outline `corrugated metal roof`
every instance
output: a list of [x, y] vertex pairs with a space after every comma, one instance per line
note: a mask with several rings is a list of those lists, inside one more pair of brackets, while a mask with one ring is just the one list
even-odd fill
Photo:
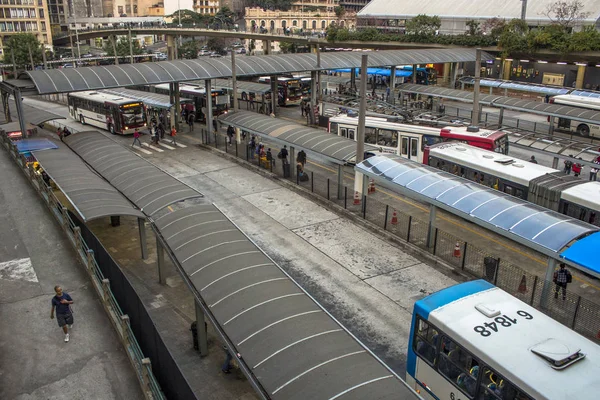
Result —
[[[346, 163], [354, 158], [356, 154], [356, 141], [335, 135], [322, 130], [309, 127], [285, 120], [279, 119], [249, 111], [238, 111], [219, 117], [220, 123], [230, 124], [243, 130], [262, 136], [266, 136], [282, 144], [292, 145], [297, 149], [302, 149], [322, 155], [337, 163]], [[365, 151], [378, 149], [379, 148], [365, 143]]]
[[[575, 107], [556, 104], [545, 103], [537, 101], [523, 100], [511, 97], [495, 95], [488, 95], [480, 94], [480, 103], [496, 107], [536, 114], [571, 119], [592, 124], [597, 124], [600, 119], [600, 111], [591, 110]], [[460, 90], [412, 84], [404, 84], [399, 86], [400, 91], [411, 93], [416, 93], [455, 100], [469, 102], [473, 102], [473, 92], [469, 92]]]
[[[40, 94], [104, 89], [117, 87], [222, 78], [231, 77], [231, 63], [229, 58], [205, 58], [193, 60], [179, 60], [148, 63], [87, 67], [66, 70], [64, 69], [27, 71]], [[391, 66], [406, 64], [415, 64], [475, 61], [475, 49], [422, 49], [420, 50], [394, 50], [363, 52], [323, 52], [320, 57], [321, 70], [345, 68], [358, 68], [361, 64], [362, 53], [369, 55], [368, 65], [372, 67]], [[237, 76], [262, 76], [277, 75], [316, 69], [316, 54], [304, 53], [302, 54], [289, 54], [240, 57], [236, 59]], [[484, 52], [482, 60], [493, 59], [490, 55]]]
[[[172, 105], [170, 101], [170, 97], [167, 95], [149, 92], [145, 91], [128, 89], [122, 88], [116, 88], [112, 89], [106, 89], [101, 91], [110, 94], [127, 97], [135, 99], [142, 101], [145, 105], [157, 108], [170, 109]], [[191, 99], [182, 99], [179, 101], [182, 103], [187, 102], [191, 102]]]
[[[51, 120], [61, 119], [65, 119], [65, 117], [46, 111], [23, 104], [24, 121], [33, 125], [40, 125], [45, 122]], [[18, 121], [18, 115], [16, 107], [14, 100], [9, 100], [8, 102], [12, 121]], [[0, 120], [5, 121], [4, 113], [0, 113]]]
[[[442, 0], [425, 0], [421, 1], [399, 0], [373, 0], [358, 12], [358, 17], [388, 17], [396, 19], [409, 18], [421, 14], [438, 16], [442, 18], [505, 18], [509, 19], [516, 18], [520, 19], [522, 5], [521, 1], [513, 1], [457, 0], [450, 2]], [[537, 0], [527, 2], [527, 20], [539, 21], [548, 19], [545, 15], [547, 6], [556, 3], [556, 0]], [[590, 14], [584, 21], [595, 22], [600, 16], [600, 0], [586, 0], [581, 2], [583, 6], [582, 11]]]
[[178, 261], [185, 274], [235, 348], [234, 352], [241, 355], [238, 361], [251, 373], [271, 399], [299, 400], [314, 399], [415, 399], [419, 398], [408, 386], [387, 368], [365, 347], [351, 335], [213, 205], [197, 205], [168, 213], [154, 220], [154, 224]]
[[[264, 94], [271, 91], [271, 88], [269, 84], [258, 83], [254, 82], [244, 81], [237, 80], [237, 89], [239, 93], [246, 92], [250, 92], [255, 93]], [[224, 88], [231, 89], [233, 88], [232, 79], [217, 79], [212, 82], [213, 88], [218, 89]], [[199, 81], [198, 84], [205, 84]]]
[[52, 150], [34, 151], [33, 154], [44, 170], [48, 174], [74, 207], [81, 219], [85, 222], [102, 217], [122, 215], [145, 218], [144, 214], [135, 208], [121, 193], [91, 170], [76, 154], [59, 143], [59, 148]]
[[356, 166], [356, 170], [368, 176], [377, 178], [380, 182], [388, 186], [406, 189], [415, 194], [426, 198], [434, 204], [441, 204], [458, 215], [467, 215], [477, 221], [521, 238], [522, 242], [540, 246], [554, 252], [560, 252], [568, 243], [587, 234], [598, 231], [598, 227], [517, 198], [491, 188], [434, 168], [408, 160], [396, 155], [382, 155], [369, 158]]
[[201, 194], [139, 156], [96, 131], [89, 131], [74, 134], [64, 139], [65, 143], [99, 174], [124, 195], [147, 215], [151, 215], [173, 203], [192, 198], [203, 197]]

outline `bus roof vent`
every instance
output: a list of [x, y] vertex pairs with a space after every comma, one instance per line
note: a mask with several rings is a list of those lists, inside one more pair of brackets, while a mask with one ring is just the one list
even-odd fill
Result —
[[469, 125], [471, 126], [467, 126], [467, 129], [466, 127], [467, 132], [477, 132], [479, 131], [479, 127], [477, 126]]
[[116, 97], [111, 99], [114, 101], [122, 100], [124, 98], [120, 97]]
[[564, 369], [577, 362], [583, 359], [586, 355], [580, 352], [581, 348], [572, 347], [565, 343], [553, 338], [549, 338], [531, 347], [530, 350], [535, 354], [547, 361], [553, 369], [560, 370]]
[[96, 95], [99, 93], [97, 92], [90, 92], [89, 95]]

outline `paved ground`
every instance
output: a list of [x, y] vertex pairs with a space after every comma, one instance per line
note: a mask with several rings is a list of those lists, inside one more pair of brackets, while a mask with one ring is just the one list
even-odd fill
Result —
[[[143, 398], [134, 372], [82, 266], [75, 261], [75, 255], [69, 243], [43, 203], [4, 149], [0, 149], [0, 250], [0, 379], [0, 400], [69, 399], [113, 399], [134, 400]], [[69, 344], [63, 341], [63, 334], [55, 320], [50, 319], [50, 301], [57, 283], [73, 296], [75, 323]]]

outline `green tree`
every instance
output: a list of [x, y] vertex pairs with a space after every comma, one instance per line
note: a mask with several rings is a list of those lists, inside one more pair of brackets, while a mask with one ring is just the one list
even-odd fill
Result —
[[291, 7], [293, 0], [259, 0], [252, 2], [253, 6], [264, 8], [262, 9], [277, 10], [288, 11]]
[[173, 23], [177, 24], [188, 25], [194, 25], [192, 24], [200, 25], [204, 25], [210, 21], [210, 16], [197, 13], [191, 10], [184, 9], [173, 12], [175, 13], [164, 17], [168, 18], [172, 18]]
[[280, 48], [281, 52], [285, 54], [290, 53], [296, 53], [297, 51], [297, 47], [295, 43], [287, 42], [280, 42]]
[[514, 54], [523, 54], [529, 51], [527, 36], [529, 32], [529, 29], [526, 22], [520, 19], [512, 19], [505, 27], [499, 37], [498, 45], [502, 50], [503, 57]]
[[409, 34], [422, 35], [429, 36], [434, 35], [437, 30], [441, 27], [441, 19], [437, 16], [428, 16], [424, 14], [420, 14], [410, 20], [406, 24], [406, 32]]
[[334, 12], [337, 18], [340, 19], [344, 16], [346, 11], [344, 7], [342, 6], [337, 6], [335, 7], [334, 8]]
[[477, 35], [481, 33], [480, 27], [480, 23], [474, 20], [471, 20], [467, 21], [466, 25], [468, 28], [467, 34], [472, 35], [472, 36]]
[[224, 28], [228, 28], [234, 25], [235, 14], [226, 6], [224, 6], [215, 14], [213, 18], [213, 22], [217, 23], [220, 27]]
[[[119, 39], [116, 44], [117, 52], [117, 57], [126, 57], [130, 55], [130, 41], [128, 37], [124, 36]], [[132, 48], [133, 55], [137, 55], [145, 53], [140, 46], [138, 41], [132, 39]], [[106, 52], [108, 56], [115, 57], [113, 46], [111, 41], [107, 41], [104, 47], [104, 51]]]
[[223, 55], [227, 53], [225, 50], [226, 42], [225, 44], [225, 40], [226, 39], [213, 37], [208, 40], [206, 46], [211, 50], [218, 53]]
[[183, 43], [178, 49], [178, 54], [180, 58], [189, 59], [196, 59], [198, 56], [198, 52], [201, 46], [199, 42], [195, 40], [191, 40]]
[[503, 19], [494, 17], [487, 20], [483, 23], [482, 28], [483, 34], [488, 36], [497, 41], [500, 35], [504, 30], [506, 26], [506, 21]]
[[591, 13], [583, 11], [585, 7], [583, 2], [580, 0], [573, 0], [567, 1], [559, 0], [547, 5], [544, 13], [552, 22], [565, 28], [571, 28], [580, 21], [588, 17]]
[[[39, 64], [42, 60], [42, 53], [43, 45], [39, 41], [36, 36], [30, 33], [19, 33], [12, 36], [8, 40], [4, 42], [4, 62], [11, 64], [13, 61], [13, 53], [14, 55], [14, 61], [19, 68], [25, 68], [31, 65], [31, 58], [33, 59], [33, 64]], [[31, 57], [30, 56], [30, 50], [31, 52]]]

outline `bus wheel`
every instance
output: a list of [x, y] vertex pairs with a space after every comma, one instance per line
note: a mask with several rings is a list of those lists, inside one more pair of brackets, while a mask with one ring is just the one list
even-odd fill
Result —
[[83, 115], [81, 113], [79, 116], [79, 122], [83, 125], [85, 125], [85, 120]]
[[577, 133], [582, 136], [584, 137], [588, 137], [590, 133], [590, 129], [588, 125], [582, 124], [577, 127]]
[[115, 135], [114, 125], [113, 127], [113, 125], [109, 125], [108, 128], [109, 132], [114, 135]]

